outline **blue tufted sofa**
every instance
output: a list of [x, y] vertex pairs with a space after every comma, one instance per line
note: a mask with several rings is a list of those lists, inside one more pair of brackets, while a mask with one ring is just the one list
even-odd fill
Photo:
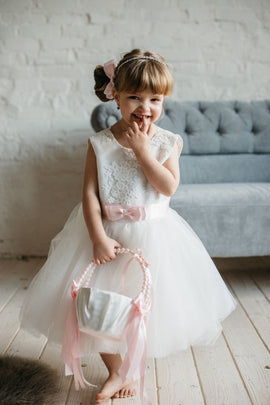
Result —
[[[181, 181], [178, 189], [171, 200], [171, 205], [191, 226], [201, 239], [209, 253], [213, 257], [226, 257], [270, 255], [270, 100], [247, 102], [234, 101], [200, 102], [182, 102], [166, 100], [164, 106], [164, 116], [159, 120], [158, 125], [182, 136], [184, 144], [180, 160]], [[91, 121], [93, 128], [97, 131], [112, 125], [120, 118], [120, 114], [113, 102], [96, 106], [92, 114]]]

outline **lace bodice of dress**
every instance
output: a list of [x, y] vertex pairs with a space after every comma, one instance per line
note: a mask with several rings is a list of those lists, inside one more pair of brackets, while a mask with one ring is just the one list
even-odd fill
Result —
[[[170, 198], [157, 192], [148, 181], [136, 159], [135, 155], [132, 149], [126, 148], [119, 144], [109, 128], [90, 136], [90, 140], [96, 155], [98, 174], [98, 178], [100, 199], [105, 203], [113, 204], [134, 205], [140, 205], [153, 203], [163, 201]], [[179, 154], [181, 153], [183, 142], [181, 137], [163, 129], [159, 129], [156, 135], [150, 141], [149, 146], [153, 155], [157, 158], [160, 163], [164, 163], [170, 155], [175, 144], [177, 142]]]

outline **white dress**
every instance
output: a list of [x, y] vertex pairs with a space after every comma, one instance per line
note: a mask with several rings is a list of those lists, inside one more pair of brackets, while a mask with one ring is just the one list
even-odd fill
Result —
[[[148, 357], [162, 357], [187, 348], [191, 345], [207, 345], [215, 343], [222, 330], [221, 322], [236, 308], [236, 302], [226, 286], [212, 260], [199, 238], [186, 221], [169, 207], [160, 217], [134, 222], [128, 220], [110, 221], [103, 218], [103, 224], [107, 235], [116, 240], [124, 247], [133, 249], [140, 248], [143, 256], [150, 265], [153, 280], [154, 298], [153, 307], [147, 327]], [[84, 219], [81, 201], [73, 210], [63, 228], [52, 240], [47, 260], [31, 284], [20, 315], [22, 327], [37, 335], [44, 334], [51, 342], [62, 344], [66, 315], [71, 303], [70, 291], [72, 280], [77, 278], [92, 258], [92, 245]], [[165, 206], [171, 199], [157, 192], [147, 180], [132, 150], [121, 146], [109, 128], [89, 137], [96, 155], [100, 198], [103, 203], [136, 206], [158, 204]], [[92, 281], [94, 285], [100, 288], [121, 292], [121, 275], [127, 257], [123, 255], [106, 264], [98, 266]], [[180, 155], [183, 143], [182, 137], [160, 128], [157, 133], [150, 141], [150, 149], [159, 162], [165, 163], [177, 143]], [[80, 337], [85, 353], [92, 352], [124, 353], [125, 347], [117, 342], [110, 342], [84, 335]], [[126, 294], [134, 298], [140, 288], [142, 279], [140, 268], [136, 262], [132, 262], [126, 277]]]

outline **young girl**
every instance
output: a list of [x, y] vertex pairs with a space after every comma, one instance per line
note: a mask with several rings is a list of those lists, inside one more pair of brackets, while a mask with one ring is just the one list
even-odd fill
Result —
[[[132, 249], [140, 248], [143, 256], [150, 265], [153, 282], [154, 302], [147, 328], [147, 357], [162, 357], [187, 348], [191, 345], [206, 345], [215, 343], [222, 330], [221, 322], [235, 309], [236, 303], [199, 238], [181, 216], [169, 207], [170, 198], [176, 190], [180, 181], [179, 158], [183, 144], [182, 137], [160, 128], [156, 124], [163, 111], [164, 98], [172, 93], [173, 83], [168, 66], [160, 55], [135, 49], [124, 56], [116, 66], [111, 61], [95, 69], [96, 94], [104, 102], [114, 99], [123, 117], [114, 125], [89, 137], [86, 162], [82, 202], [75, 207], [62, 230], [52, 241], [47, 261], [32, 283], [21, 314], [22, 326], [35, 333], [42, 333], [54, 342], [62, 344], [66, 315], [71, 301], [70, 286], [93, 257], [98, 266], [93, 281], [94, 286], [121, 293], [121, 276], [124, 263], [121, 256], [116, 257], [115, 248], [123, 246]], [[125, 397], [135, 395], [138, 387], [134, 381], [123, 382], [118, 373], [122, 360], [123, 348], [119, 342], [109, 343], [98, 338], [83, 337], [83, 353], [99, 352], [109, 371], [109, 376], [96, 398], [96, 402], [100, 403], [111, 397]], [[127, 295], [135, 296], [140, 282], [139, 271], [132, 267], [127, 277]], [[121, 206], [117, 215], [112, 215], [115, 208]]]

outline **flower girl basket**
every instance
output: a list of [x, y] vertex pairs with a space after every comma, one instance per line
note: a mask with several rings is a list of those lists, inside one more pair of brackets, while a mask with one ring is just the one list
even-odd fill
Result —
[[141, 380], [141, 398], [143, 398], [143, 390], [147, 348], [147, 342], [146, 329], [147, 317], [151, 311], [152, 301], [152, 279], [148, 264], [143, 258], [139, 249], [134, 251], [127, 248], [118, 248], [114, 250], [116, 254], [126, 254], [131, 256], [125, 265], [122, 277], [122, 290], [124, 290], [124, 280], [127, 269], [132, 260], [136, 260], [140, 266], [144, 276], [144, 280], [141, 290], [134, 299], [111, 291], [100, 290], [94, 287], [90, 287], [91, 278], [97, 266], [93, 259], [84, 270], [77, 281], [73, 281], [72, 290], [72, 305], [67, 317], [66, 326], [62, 351], [62, 356], [66, 365], [66, 375], [74, 374], [75, 389], [84, 388], [87, 386], [95, 386], [86, 381], [83, 375], [80, 363], [80, 358], [83, 354], [80, 345], [80, 332], [95, 337], [117, 341], [126, 341], [127, 351], [119, 372], [123, 380]]

